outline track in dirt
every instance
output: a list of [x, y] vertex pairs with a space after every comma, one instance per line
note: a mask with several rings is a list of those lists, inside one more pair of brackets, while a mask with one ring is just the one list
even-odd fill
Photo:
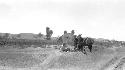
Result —
[[116, 63], [120, 58], [121, 57], [116, 56], [112, 58], [112, 59], [102, 66], [99, 70], [105, 70]]
[[125, 56], [125, 55], [123, 55], [125, 52], [125, 51], [121, 50], [122, 51], [122, 55], [121, 53], [118, 52], [120, 51], [116, 51], [113, 49], [114, 50], [110, 49], [107, 49], [105, 50], [100, 53], [96, 52], [97, 53], [90, 54], [87, 56], [84, 55], [80, 53], [65, 53], [61, 56], [60, 56], [58, 60], [57, 59], [53, 65], [54, 66], [49, 69], [52, 70], [73, 70], [71, 69], [76, 70], [114, 70], [112, 69], [116, 70], [119, 70], [121, 66], [123, 68], [124, 63], [122, 63], [125, 58], [122, 57]]
[[125, 48], [117, 48], [116, 54], [115, 54], [113, 58], [103, 65], [99, 70], [125, 70], [125, 68], [123, 67], [125, 64], [125, 51], [124, 50]]
[[125, 58], [124, 56], [121, 60], [120, 58], [120, 62], [115, 66], [113, 70], [124, 70], [123, 67], [123, 66], [125, 63]]

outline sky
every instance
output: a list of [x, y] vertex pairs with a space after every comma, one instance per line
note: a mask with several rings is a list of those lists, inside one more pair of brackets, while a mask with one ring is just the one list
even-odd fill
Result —
[[123, 0], [0, 0], [0, 32], [7, 33], [11, 33], [15, 34], [20, 33], [34, 33], [38, 34], [40, 32], [44, 34], [46, 34], [46, 27], [50, 27], [51, 30], [53, 30], [53, 36], [60, 36], [63, 34], [64, 30], [67, 30], [67, 32], [71, 32], [71, 30], [75, 30], [75, 35], [82, 34], [83, 37], [89, 36], [88, 37], [98, 38], [113, 39], [123, 41], [125, 41], [125, 31], [124, 33], [125, 27], [125, 1]]

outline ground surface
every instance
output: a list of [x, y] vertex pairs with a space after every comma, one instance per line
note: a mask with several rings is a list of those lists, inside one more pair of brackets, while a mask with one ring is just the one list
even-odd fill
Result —
[[93, 50], [93, 53], [89, 53], [88, 51], [88, 55], [84, 55], [83, 53], [79, 52], [61, 52], [58, 50], [53, 49], [49, 48], [50, 49], [36, 48], [30, 48], [22, 49], [0, 48], [0, 70], [125, 70], [125, 48], [108, 48], [103, 49]]

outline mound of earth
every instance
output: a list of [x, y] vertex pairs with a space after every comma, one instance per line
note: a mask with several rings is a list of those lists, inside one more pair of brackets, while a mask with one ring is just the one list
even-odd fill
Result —
[[87, 54], [89, 55], [86, 55], [80, 52], [66, 52], [68, 53], [64, 53], [61, 55], [52, 59], [51, 60], [48, 64], [48, 67], [50, 70], [53, 69], [51, 70], [56, 69], [54, 70], [58, 69], [56, 70], [61, 69], [68, 70], [72, 70], [72, 68], [76, 68], [73, 70], [77, 70], [75, 69], [80, 70], [96, 70], [100, 68], [98, 67], [102, 67], [100, 66], [106, 63], [106, 62], [112, 59], [114, 54], [105, 55], [107, 54], [105, 54], [101, 55], [103, 54], [91, 53], [93, 54], [89, 53]]
[[[120, 54], [115, 50], [111, 48], [104, 48], [102, 51], [101, 49], [96, 51], [93, 53], [88, 53], [88, 55], [86, 55], [80, 52], [63, 52], [63, 54], [57, 57], [51, 59], [51, 60], [48, 64], [48, 70], [113, 70], [114, 66], [112, 66], [117, 64], [118, 66], [118, 61], [120, 61], [120, 60], [123, 55]], [[123, 66], [125, 64], [122, 64], [122, 68]]]

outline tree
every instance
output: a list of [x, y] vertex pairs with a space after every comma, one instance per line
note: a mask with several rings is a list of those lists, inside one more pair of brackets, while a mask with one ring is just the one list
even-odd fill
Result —
[[46, 39], [48, 40], [50, 36], [49, 33], [50, 28], [48, 27], [46, 27]]
[[42, 37], [44, 35], [40, 33], [39, 32], [38, 37]]
[[74, 29], [73, 31], [72, 29], [71, 34], [73, 34], [74, 36], [75, 32]]
[[50, 40], [51, 37], [53, 33], [52, 29], [51, 31], [49, 27], [46, 27], [46, 36], [47, 38], [45, 39]]
[[9, 38], [9, 33], [4, 33], [6, 34], [2, 37], [5, 38]]
[[50, 34], [50, 38], [52, 36], [53, 32], [51, 29], [49, 32]]

